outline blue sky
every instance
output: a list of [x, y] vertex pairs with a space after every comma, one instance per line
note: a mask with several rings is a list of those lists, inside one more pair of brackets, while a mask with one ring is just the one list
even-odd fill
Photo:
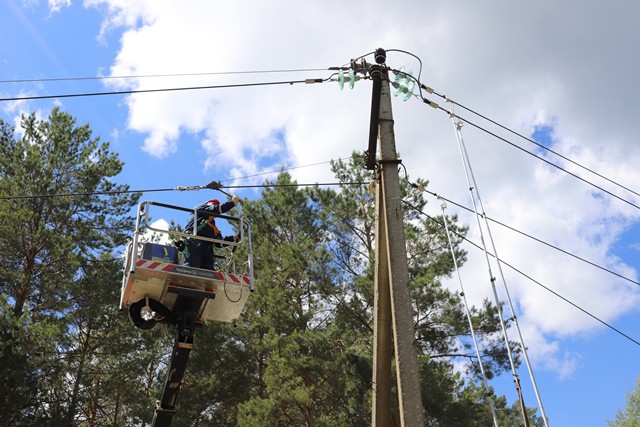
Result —
[[[458, 101], [631, 188], [640, 182], [637, 121], [633, 114], [640, 90], [636, 82], [638, 61], [633, 54], [640, 32], [635, 22], [640, 7], [628, 4], [600, 6], [574, 1], [518, 5], [495, 2], [494, 7], [478, 6], [471, 2], [404, 2], [395, 9], [378, 2], [327, 2], [321, 9], [287, 0], [269, 7], [257, 1], [243, 1], [241, 6], [215, 1], [195, 1], [186, 6], [177, 2], [143, 0], [27, 1], [9, 0], [0, 4], [0, 80], [268, 70], [322, 69], [343, 64], [378, 47], [411, 51], [423, 60], [422, 82]], [[369, 82], [358, 82], [353, 90], [339, 90], [336, 84], [277, 86], [129, 96], [119, 95], [0, 103], [0, 117], [13, 123], [21, 112], [46, 115], [56, 104], [87, 124], [127, 163], [118, 180], [135, 189], [171, 188], [237, 178], [236, 184], [250, 184], [275, 175], [238, 179], [286, 167], [310, 165], [346, 156], [367, 146], [370, 97]], [[487, 215], [637, 281], [640, 228], [639, 212], [467, 125], [462, 129]], [[640, 347], [602, 325], [505, 267], [506, 279], [515, 302], [550, 426], [600, 426], [613, 417], [640, 374], [637, 363]], [[495, 226], [492, 230], [500, 257], [635, 339], [640, 341], [639, 287]], [[397, 147], [411, 176], [430, 179], [430, 190], [470, 207], [470, 201], [450, 119], [414, 99], [404, 102], [396, 98], [393, 103]], [[158, 78], [0, 83], [0, 98], [178, 86], [207, 85], [328, 77], [326, 70], [300, 72]], [[491, 296], [482, 253], [469, 247], [469, 260], [460, 272], [471, 303]], [[142, 198], [193, 207], [210, 193], [148, 193]], [[328, 164], [291, 170], [300, 183], [332, 180]], [[458, 108], [457, 113], [540, 155], [553, 157]], [[558, 163], [638, 205], [639, 198], [562, 162]], [[389, 52], [387, 63], [396, 69], [403, 65], [417, 74], [418, 61], [398, 52]], [[491, 383], [512, 402], [515, 398], [511, 375], [505, 375]], [[525, 366], [519, 372], [528, 406], [537, 406]], [[450, 205], [448, 210], [472, 226], [469, 237], [479, 241], [474, 219]], [[428, 214], [439, 214], [440, 202], [430, 199]], [[434, 95], [432, 99], [447, 109], [451, 106]], [[253, 198], [254, 190], [243, 190], [239, 195]]]

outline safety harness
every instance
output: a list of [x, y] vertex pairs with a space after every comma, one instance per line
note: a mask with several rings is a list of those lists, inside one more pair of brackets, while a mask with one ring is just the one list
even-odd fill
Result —
[[[200, 218], [197, 220], [198, 224], [196, 230], [196, 235], [204, 228], [208, 225], [212, 228], [214, 232], [214, 236], [217, 236], [221, 234], [221, 230], [215, 225], [215, 219], [218, 215], [211, 215], [207, 218]], [[188, 246], [184, 240], [180, 240], [175, 242], [175, 246], [177, 247], [178, 251], [182, 253], [187, 258], [190, 256]]]

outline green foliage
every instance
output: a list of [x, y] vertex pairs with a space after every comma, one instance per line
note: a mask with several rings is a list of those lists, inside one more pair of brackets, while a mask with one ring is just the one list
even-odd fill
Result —
[[640, 427], [640, 377], [639, 377], [633, 390], [626, 393], [626, 403], [624, 408], [616, 410], [615, 419], [612, 421], [606, 421], [610, 427]]
[[[243, 212], [252, 222], [256, 278], [256, 290], [251, 296], [238, 326], [209, 324], [198, 333], [187, 380], [180, 398], [180, 410], [175, 418], [177, 425], [314, 426], [342, 426], [369, 425], [371, 421], [373, 258], [375, 247], [375, 198], [366, 186], [343, 185], [339, 191], [321, 189], [301, 190], [291, 186], [294, 182], [283, 172], [260, 199], [243, 204]], [[478, 383], [478, 364], [469, 342], [468, 324], [458, 295], [443, 287], [440, 280], [453, 272], [453, 264], [440, 218], [423, 218], [422, 211], [426, 203], [418, 189], [403, 185], [404, 197], [412, 207], [405, 212], [410, 284], [414, 305], [414, 314], [424, 407], [431, 426], [491, 425], [492, 421], [488, 398]], [[509, 367], [505, 348], [500, 339], [497, 309], [486, 300], [483, 305], [472, 309], [472, 318], [483, 349], [483, 361], [490, 376], [502, 372]], [[334, 172], [342, 182], [366, 182], [369, 178], [355, 155], [348, 163], [340, 161], [333, 164]], [[505, 398], [496, 398], [496, 408], [505, 425], [520, 423], [521, 414], [507, 405]], [[456, 225], [453, 217], [448, 219], [457, 236], [453, 242], [459, 263], [464, 262], [466, 255], [459, 245], [466, 230]], [[455, 369], [464, 360], [470, 377]], [[537, 426], [540, 420], [530, 417]]]
[[96, 393], [95, 389], [85, 393], [96, 357], [118, 326], [117, 316], [111, 304], [117, 291], [116, 279], [119, 274], [119, 263], [109, 253], [122, 244], [132, 225], [131, 219], [125, 215], [137, 199], [137, 195], [95, 193], [127, 190], [126, 186], [115, 185], [111, 179], [121, 171], [122, 163], [98, 138], [92, 139], [89, 125], [76, 126], [75, 119], [56, 108], [45, 121], [33, 114], [22, 118], [20, 136], [6, 123], [0, 121], [0, 216], [0, 310], [0, 367], [4, 380], [0, 385], [0, 417], [9, 425], [71, 425], [78, 421], [87, 393]]
[[[76, 126], [74, 118], [56, 108], [45, 121], [33, 115], [23, 118], [20, 139], [9, 125], [0, 121], [0, 196], [0, 232], [5, 237], [0, 243], [0, 367], [4, 380], [0, 385], [0, 418], [9, 425], [50, 425], [115, 426], [148, 425], [153, 417], [154, 401], [160, 397], [175, 330], [161, 326], [147, 332], [135, 329], [117, 307], [121, 281], [121, 262], [113, 253], [132, 231], [132, 220], [128, 214], [139, 196], [108, 192], [128, 189], [113, 183], [123, 164], [98, 138], [92, 138], [89, 126]], [[172, 426], [362, 426], [371, 424], [372, 354], [372, 319], [375, 237], [375, 198], [366, 185], [348, 185], [372, 178], [360, 165], [360, 156], [356, 154], [347, 162], [333, 162], [333, 172], [343, 184], [339, 189], [299, 189], [285, 172], [257, 200], [244, 202], [240, 210], [252, 223], [256, 287], [237, 326], [210, 322], [198, 329]], [[478, 380], [478, 364], [470, 343], [467, 320], [458, 294], [442, 286], [441, 280], [451, 275], [454, 267], [440, 217], [430, 218], [421, 214], [427, 202], [418, 188], [429, 184], [420, 180], [416, 186], [402, 185], [409, 273], [423, 402], [429, 426], [479, 426], [492, 424], [488, 398]], [[498, 331], [498, 310], [487, 301], [470, 311], [480, 341], [485, 369], [491, 377], [509, 368], [506, 352]], [[519, 423], [518, 405], [509, 407], [504, 397], [494, 397], [501, 426]], [[460, 244], [466, 231], [450, 216], [454, 249], [460, 265], [467, 257]], [[41, 197], [15, 198], [21, 194]]]
[[[330, 327], [334, 309], [333, 303], [342, 292], [336, 280], [340, 275], [328, 250], [329, 236], [320, 221], [320, 207], [310, 201], [308, 192], [289, 187], [279, 187], [264, 192], [262, 200], [244, 206], [245, 214], [254, 220], [256, 269], [261, 275], [251, 302], [251, 309], [246, 318], [257, 333], [257, 348], [260, 354], [257, 372], [263, 374], [255, 379], [257, 394], [240, 407], [239, 423], [243, 425], [263, 425], [265, 419], [273, 421], [273, 425], [334, 425], [341, 418], [347, 419], [357, 416], [345, 400], [344, 385], [335, 373], [349, 366], [342, 363], [349, 342], [340, 342], [340, 332]], [[281, 174], [275, 184], [291, 184], [290, 176]]]

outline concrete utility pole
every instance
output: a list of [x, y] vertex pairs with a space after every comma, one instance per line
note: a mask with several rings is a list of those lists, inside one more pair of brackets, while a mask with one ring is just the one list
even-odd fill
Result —
[[[383, 427], [391, 425], [391, 337], [395, 356], [400, 420], [401, 426], [412, 427], [424, 427], [424, 419], [416, 351], [413, 344], [415, 337], [412, 312], [412, 305], [408, 285], [408, 271], [403, 219], [403, 212], [399, 181], [397, 153], [395, 143], [388, 72], [384, 65], [385, 57], [384, 51], [380, 49], [376, 53], [376, 62], [381, 65], [373, 65], [370, 72], [374, 82], [372, 108], [372, 131], [379, 134], [380, 147], [379, 166], [379, 181], [376, 187], [376, 206], [377, 210], [374, 299], [374, 340], [372, 426]], [[369, 161], [376, 151], [369, 151]]]

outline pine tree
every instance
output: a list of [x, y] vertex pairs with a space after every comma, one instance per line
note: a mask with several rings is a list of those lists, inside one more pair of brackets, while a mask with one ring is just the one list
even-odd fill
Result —
[[252, 223], [256, 278], [256, 290], [250, 297], [244, 314], [238, 326], [210, 324], [198, 331], [178, 414], [175, 418], [176, 425], [241, 425], [245, 426], [284, 425], [296, 426], [303, 425], [367, 425], [370, 421], [367, 399], [370, 388], [370, 361], [360, 348], [353, 348], [350, 332], [334, 322], [338, 302], [345, 299], [338, 266], [328, 248], [331, 243], [321, 220], [321, 207], [310, 198], [310, 192], [292, 187], [293, 182], [288, 174], [281, 174], [274, 183], [275, 188], [264, 191], [261, 199], [243, 204], [243, 212]]
[[[369, 173], [361, 169], [357, 153], [349, 163], [337, 162], [333, 165], [337, 178], [345, 184], [337, 191], [317, 188], [309, 190], [296, 189], [290, 176], [283, 172], [261, 198], [243, 205], [243, 212], [252, 223], [256, 279], [256, 290], [251, 296], [238, 326], [210, 324], [199, 330], [175, 421], [177, 426], [203, 425], [282, 426], [314, 425], [349, 426], [370, 425], [371, 419], [373, 266], [374, 238], [374, 196], [365, 185], [351, 185], [346, 183], [367, 182]], [[453, 272], [453, 264], [440, 217], [428, 218], [422, 214], [426, 202], [418, 187], [428, 184], [420, 180], [416, 187], [404, 184], [403, 197], [412, 208], [406, 211], [406, 230], [410, 278], [424, 407], [430, 426], [484, 426], [492, 423], [487, 397], [479, 384], [477, 361], [471, 348], [467, 322], [459, 296], [443, 286], [441, 280]], [[496, 308], [486, 300], [482, 306], [473, 308], [472, 317], [483, 348], [483, 361], [490, 376], [505, 371], [509, 366], [498, 330], [499, 325]], [[521, 423], [518, 408], [509, 407], [504, 397], [496, 396], [495, 403], [501, 423], [508, 425]], [[466, 229], [455, 225], [456, 217], [451, 217], [456, 255], [461, 265], [467, 254], [459, 247]], [[466, 361], [467, 373], [453, 368]], [[542, 425], [540, 418], [530, 417], [534, 425]]]
[[[153, 416], [153, 403], [160, 393], [173, 336], [171, 327], [138, 332], [117, 309], [122, 265], [114, 252], [132, 231], [132, 219], [128, 214], [138, 197], [111, 180], [122, 170], [122, 161], [85, 126], [77, 126], [74, 118], [55, 108], [45, 121], [34, 114], [22, 118], [20, 133], [0, 120], [0, 286], [0, 372], [5, 380], [0, 383], [0, 418], [9, 425], [147, 425]], [[243, 205], [244, 215], [252, 221], [256, 287], [237, 326], [209, 323], [198, 330], [173, 426], [268, 426], [369, 426], [371, 417], [373, 260], [375, 245], [374, 196], [365, 185], [351, 185], [372, 178], [361, 166], [358, 153], [348, 162], [333, 162], [334, 173], [343, 184], [340, 189], [298, 189], [289, 175], [283, 172], [261, 198]], [[426, 202], [420, 188], [429, 184], [420, 180], [415, 184], [403, 183], [408, 262], [424, 408], [430, 425], [467, 426], [491, 424], [486, 395], [478, 383], [478, 364], [470, 343], [466, 320], [459, 296], [441, 283], [454, 271], [441, 218], [423, 215]], [[498, 332], [498, 310], [487, 301], [470, 312], [482, 347], [484, 366], [490, 377], [508, 369], [505, 347]], [[517, 406], [509, 407], [503, 395], [494, 397], [501, 425], [520, 422]], [[467, 256], [460, 246], [466, 230], [450, 218], [456, 256], [461, 265]], [[623, 414], [620, 410], [613, 425], [633, 425], [634, 391]], [[463, 360], [467, 373], [452, 368]], [[531, 416], [534, 425], [541, 425], [541, 419]]]
[[[409, 273], [409, 285], [413, 302], [416, 339], [418, 350], [424, 410], [431, 425], [487, 425], [482, 419], [490, 416], [488, 400], [483, 393], [470, 394], [479, 378], [478, 364], [472, 347], [465, 313], [459, 294], [442, 286], [442, 279], [452, 276], [454, 266], [441, 216], [429, 217], [423, 213], [427, 202], [421, 189], [428, 187], [428, 182], [420, 179], [411, 184], [407, 175], [401, 185], [402, 192]], [[344, 183], [339, 192], [329, 189], [316, 191], [315, 197], [325, 209], [327, 221], [326, 227], [331, 235], [335, 259], [341, 260], [341, 265], [348, 265], [344, 279], [350, 290], [348, 299], [342, 302], [338, 314], [346, 316], [352, 323], [362, 321], [360, 327], [354, 329], [362, 333], [358, 340], [371, 342], [371, 308], [373, 304], [373, 251], [375, 247], [374, 224], [374, 194], [364, 185], [354, 186], [346, 183], [365, 182], [374, 179], [362, 168], [362, 156], [355, 152], [348, 162], [341, 161], [333, 162], [332, 167], [337, 178]], [[498, 310], [486, 299], [481, 307], [471, 307], [471, 313], [475, 331], [483, 350], [483, 363], [489, 378], [510, 369], [506, 349], [499, 333]], [[467, 229], [456, 225], [457, 217], [448, 217], [457, 262], [461, 266], [466, 259], [466, 253], [460, 246]], [[453, 368], [453, 362], [465, 361], [471, 382], [465, 380]], [[369, 349], [360, 354], [371, 354]], [[335, 322], [345, 322], [337, 317]], [[517, 412], [514, 421], [518, 422]]]
[[[100, 286], [112, 286], [104, 283], [86, 283], [87, 273], [95, 270], [100, 260], [101, 254], [110, 252], [123, 243], [133, 223], [127, 215], [138, 195], [124, 193], [104, 194], [113, 191], [123, 191], [128, 188], [110, 180], [122, 170], [122, 162], [109, 149], [109, 145], [93, 137], [89, 125], [77, 126], [74, 118], [56, 108], [47, 119], [40, 119], [34, 114], [22, 118], [19, 133], [11, 126], [0, 120], [0, 235], [4, 236], [0, 244], [0, 370], [5, 380], [0, 384], [0, 417], [10, 425], [73, 424], [80, 402], [80, 389], [88, 366], [87, 339], [94, 331], [95, 322], [102, 322], [105, 312], [97, 311], [93, 320], [78, 323], [80, 310], [87, 301], [94, 299], [106, 305], [114, 304], [112, 300], [103, 300]], [[84, 292], [96, 292], [89, 297]]]

